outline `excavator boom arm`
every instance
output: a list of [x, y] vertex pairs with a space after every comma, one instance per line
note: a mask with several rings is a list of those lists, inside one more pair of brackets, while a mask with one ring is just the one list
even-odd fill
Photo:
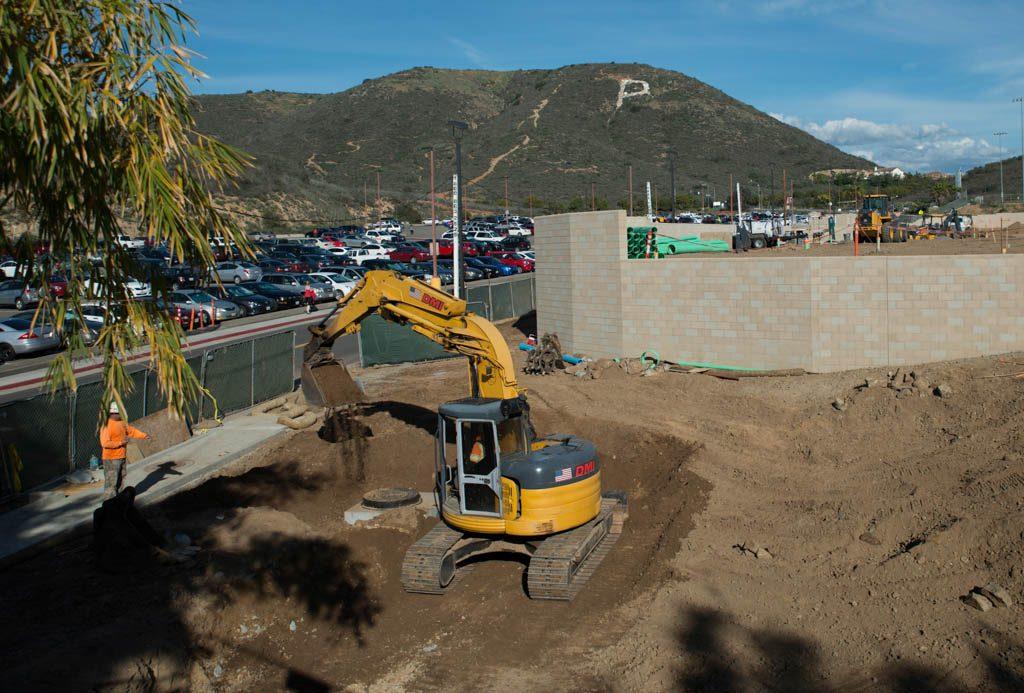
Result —
[[447, 350], [466, 356], [469, 362], [471, 390], [474, 396], [507, 399], [519, 396], [511, 354], [505, 341], [495, 326], [485, 319], [467, 311], [466, 302], [426, 283], [391, 271], [369, 271], [348, 295], [339, 300], [336, 308], [317, 325], [310, 328], [312, 336], [305, 353], [306, 362], [322, 357], [338, 337], [359, 331], [363, 319], [375, 313], [392, 322], [410, 325], [413, 330], [437, 343]]

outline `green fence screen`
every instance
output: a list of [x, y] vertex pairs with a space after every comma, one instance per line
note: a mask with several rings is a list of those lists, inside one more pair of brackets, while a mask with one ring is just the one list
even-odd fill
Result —
[[253, 386], [252, 398], [255, 404], [291, 391], [295, 382], [293, 368], [294, 332], [287, 332], [256, 339], [254, 343]]
[[253, 343], [249, 341], [213, 349], [206, 352], [204, 384], [213, 399], [205, 398], [203, 405], [203, 418], [212, 418], [218, 414], [222, 415], [251, 406], [253, 387]]
[[70, 471], [68, 452], [70, 429], [69, 416], [70, 402], [65, 392], [52, 396], [42, 395], [0, 407], [0, 438], [5, 450], [9, 474], [15, 489], [27, 490], [41, 485]]

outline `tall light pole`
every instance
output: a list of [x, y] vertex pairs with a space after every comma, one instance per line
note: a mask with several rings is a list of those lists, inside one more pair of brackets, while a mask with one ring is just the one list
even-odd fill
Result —
[[1022, 175], [1021, 190], [1021, 202], [1024, 203], [1024, 97], [1016, 97], [1013, 101], [1020, 104], [1020, 122], [1021, 144], [1021, 171]]
[[668, 153], [670, 166], [670, 183], [671, 205], [671, 216], [673, 221], [675, 221], [676, 213], [676, 194], [675, 171], [676, 152], [671, 151]]
[[1008, 134], [1004, 131], [1000, 131], [992, 134], [997, 138], [1000, 161], [1000, 201], [1002, 205], [1004, 202], [1003, 169], [1003, 158], [1002, 137]]
[[505, 192], [505, 213], [506, 219], [509, 215], [509, 176], [504, 176]]
[[774, 189], [775, 171], [775, 167], [774, 163], [770, 163], [771, 179], [771, 186], [769, 202], [769, 207], [773, 217], [774, 209]]
[[596, 181], [592, 180], [591, 183], [592, 210], [592, 211], [596, 211]]
[[456, 166], [454, 192], [456, 201], [455, 208], [453, 247], [453, 262], [454, 290], [455, 296], [460, 298], [464, 284], [463, 235], [463, 188], [461, 146], [462, 137], [469, 126], [464, 122], [451, 119], [448, 123], [452, 129], [452, 134], [455, 144]]

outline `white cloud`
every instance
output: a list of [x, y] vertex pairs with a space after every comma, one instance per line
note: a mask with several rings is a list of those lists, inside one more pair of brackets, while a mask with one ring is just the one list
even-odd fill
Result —
[[485, 67], [485, 60], [483, 54], [474, 46], [468, 42], [454, 37], [447, 37], [448, 42], [462, 52], [465, 58], [471, 62], [475, 67]]
[[952, 171], [960, 167], [968, 168], [999, 157], [1000, 152], [997, 146], [982, 138], [970, 137], [943, 123], [915, 125], [895, 123], [882, 123], [851, 117], [817, 123], [782, 114], [771, 113], [776, 119], [803, 130], [852, 154], [866, 158], [885, 166], [894, 166], [913, 171], [941, 170]]

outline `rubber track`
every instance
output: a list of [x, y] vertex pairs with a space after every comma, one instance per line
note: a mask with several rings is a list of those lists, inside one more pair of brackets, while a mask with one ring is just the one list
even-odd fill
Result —
[[[545, 539], [531, 558], [527, 575], [528, 594], [532, 599], [572, 600], [587, 583], [603, 560], [610, 552], [621, 534], [625, 515], [617, 500], [604, 498], [599, 516], [583, 526]], [[581, 561], [575, 564], [574, 558], [588, 539], [593, 537], [595, 530], [606, 533]]]
[[456, 569], [454, 580], [446, 587], [441, 587], [439, 579], [442, 560], [446, 553], [463, 537], [462, 533], [449, 527], [441, 521], [407, 550], [402, 564], [401, 581], [404, 589], [409, 592], [432, 594], [443, 594], [459, 580], [460, 574], [466, 569]]

